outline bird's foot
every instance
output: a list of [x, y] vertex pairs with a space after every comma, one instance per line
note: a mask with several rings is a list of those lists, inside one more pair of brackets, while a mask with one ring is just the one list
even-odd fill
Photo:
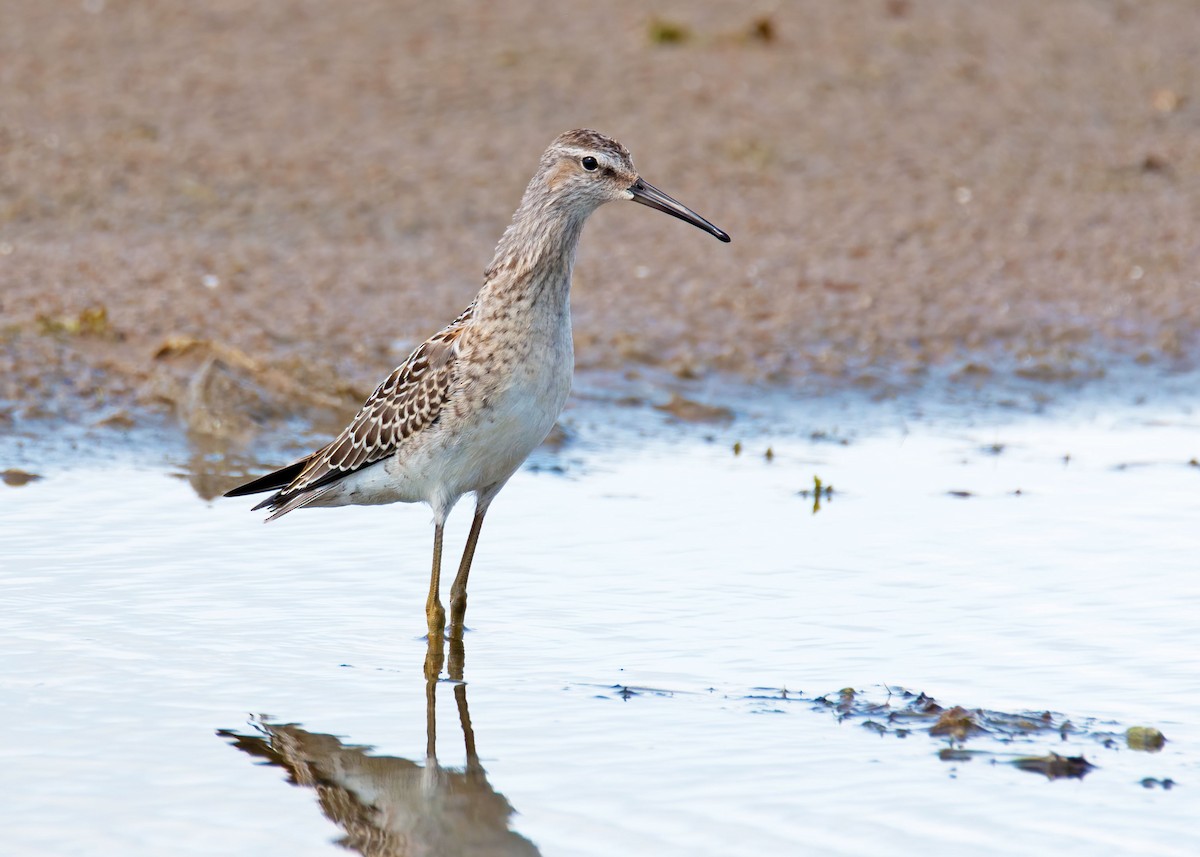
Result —
[[426, 613], [428, 633], [430, 637], [443, 635], [446, 627], [446, 614], [444, 609], [440, 603], [434, 602], [427, 605]]

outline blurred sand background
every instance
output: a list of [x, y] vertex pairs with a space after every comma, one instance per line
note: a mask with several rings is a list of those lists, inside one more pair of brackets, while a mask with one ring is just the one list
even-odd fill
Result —
[[733, 234], [731, 246], [648, 209], [614, 204], [598, 212], [584, 233], [573, 298], [578, 366], [675, 378], [730, 378], [788, 386], [805, 395], [852, 386], [880, 395], [930, 384], [997, 385], [1019, 378], [1056, 389], [1144, 363], [1148, 374], [1195, 368], [1200, 336], [1200, 4], [1178, 0], [803, 0], [769, 3], [669, 2], [541, 3], [215, 0], [200, 3], [0, 1], [0, 422], [51, 416], [122, 425], [171, 409], [201, 431], [235, 419], [269, 420], [316, 407], [345, 414], [416, 344], [467, 304], [544, 146], [564, 129], [593, 126], [628, 144], [645, 177]]

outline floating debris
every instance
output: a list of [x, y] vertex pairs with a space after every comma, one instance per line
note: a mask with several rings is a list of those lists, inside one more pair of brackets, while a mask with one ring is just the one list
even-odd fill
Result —
[[37, 474], [32, 473], [16, 468], [10, 468], [0, 472], [0, 478], [6, 486], [15, 487], [20, 487], [33, 482], [38, 481], [45, 478]]
[[673, 690], [640, 686], [631, 686], [617, 683], [612, 685], [599, 685], [585, 684], [584, 687], [597, 687], [609, 693], [597, 693], [595, 698], [616, 698], [626, 701], [639, 697], [648, 696], [668, 698], [673, 697], [680, 693], [688, 693]]
[[940, 761], [951, 762], [970, 761], [977, 757], [987, 755], [984, 751], [969, 750], [957, 747], [946, 747], [938, 751], [938, 757]]
[[1128, 728], [1125, 734], [1126, 745], [1133, 750], [1149, 752], [1159, 752], [1164, 746], [1167, 740], [1161, 731], [1152, 727], [1135, 726]]
[[[946, 743], [936, 749], [939, 760], [955, 764], [985, 757], [994, 764], [1011, 765], [1021, 770], [1040, 773], [1050, 779], [1081, 778], [1097, 767], [1081, 753], [1069, 755], [1048, 750], [1043, 753], [1021, 753], [998, 749], [966, 748], [969, 741], [987, 741], [1003, 748], [1032, 743], [1050, 737], [1057, 741], [1090, 741], [1107, 750], [1119, 750], [1121, 734], [1113, 723], [1090, 720], [1075, 722], [1063, 715], [1049, 711], [1029, 712], [1006, 712], [943, 705], [929, 695], [897, 687], [882, 687], [887, 696], [881, 698], [847, 686], [836, 692], [813, 698], [806, 697], [795, 691], [784, 692], [761, 687], [745, 699], [760, 701], [769, 707], [763, 710], [783, 713], [796, 705], [833, 713], [838, 722], [857, 721], [863, 728], [878, 734], [906, 738], [920, 732]], [[1146, 787], [1171, 788], [1173, 782], [1148, 779], [1141, 782]]]
[[1156, 788], [1160, 788], [1164, 790], [1169, 790], [1177, 784], [1171, 778], [1158, 779], [1150, 777], [1146, 777], [1139, 782], [1143, 787], [1149, 789]]
[[1048, 779], [1069, 778], [1081, 778], [1096, 767], [1081, 756], [1066, 757], [1050, 751], [1046, 756], [1022, 757], [1013, 760], [1011, 764], [1021, 770], [1044, 774]]
[[929, 734], [937, 736], [947, 736], [957, 741], [962, 741], [971, 735], [988, 731], [979, 724], [976, 717], [983, 712], [969, 712], [958, 705], [942, 712], [937, 721], [930, 729]]

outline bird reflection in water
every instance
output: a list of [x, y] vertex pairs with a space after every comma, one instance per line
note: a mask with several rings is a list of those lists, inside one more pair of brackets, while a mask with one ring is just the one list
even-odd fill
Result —
[[466, 748], [466, 766], [461, 769], [440, 766], [436, 756], [436, 695], [445, 642], [439, 638], [430, 642], [425, 665], [427, 747], [424, 765], [404, 758], [372, 755], [369, 747], [348, 745], [335, 736], [310, 732], [295, 724], [274, 723], [262, 718], [253, 718], [251, 734], [219, 729], [218, 734], [239, 749], [287, 771], [290, 783], [314, 789], [322, 812], [346, 833], [337, 844], [370, 857], [433, 857], [437, 855], [504, 857], [537, 857], [538, 849], [528, 840], [508, 828], [513, 809], [505, 797], [492, 788], [479, 761], [462, 678], [464, 654], [461, 639], [450, 641], [449, 674], [456, 681], [453, 691]]

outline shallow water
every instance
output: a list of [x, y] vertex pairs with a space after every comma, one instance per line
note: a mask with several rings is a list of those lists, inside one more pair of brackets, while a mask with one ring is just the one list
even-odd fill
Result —
[[[121, 455], [91, 468], [9, 445], [8, 454], [46, 478], [0, 491], [4, 539], [0, 681], [7, 726], [0, 753], [9, 786], [0, 810], [4, 854], [345, 854], [335, 841], [348, 835], [367, 853], [598, 854], [926, 853], [1195, 854], [1200, 692], [1199, 468], [1200, 419], [1179, 407], [1111, 409], [1084, 417], [882, 427], [844, 443], [745, 424], [706, 429], [647, 421], [642, 430], [607, 429], [604, 409], [573, 411], [575, 441], [518, 474], [490, 512], [472, 579], [464, 686], [443, 680], [436, 688], [436, 764], [429, 761], [422, 615], [431, 532], [425, 509], [399, 507], [301, 511], [265, 528], [242, 500], [201, 501], [178, 464], [138, 464]], [[815, 704], [812, 697], [853, 686], [882, 703], [886, 685], [927, 692], [947, 706], [1061, 713], [1084, 732], [968, 739], [965, 747], [994, 754], [943, 761], [950, 740], [916, 732], [901, 740]], [[1098, 765], [1086, 777], [1049, 780], [1005, 762], [1052, 751]], [[1156, 754], [1096, 738], [1137, 724], [1161, 728], [1169, 742]], [[470, 514], [461, 508], [446, 544], [461, 546]], [[814, 513], [813, 476], [835, 489]], [[464, 723], [479, 761], [465, 749]]]

